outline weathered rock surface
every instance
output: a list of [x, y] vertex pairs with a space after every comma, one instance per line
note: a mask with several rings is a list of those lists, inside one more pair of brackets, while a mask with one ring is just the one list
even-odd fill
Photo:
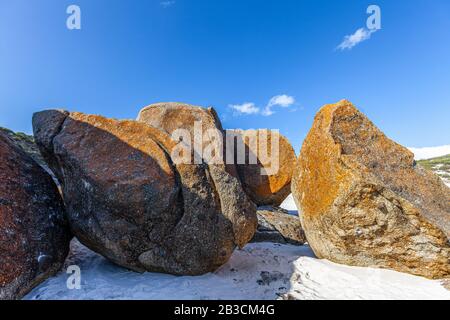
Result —
[[21, 132], [14, 132], [6, 128], [0, 127], [0, 132], [2, 132], [10, 138], [18, 146], [23, 150], [30, 156], [39, 164], [46, 165], [34, 141], [34, 137]]
[[63, 202], [51, 177], [4, 132], [0, 132], [0, 299], [19, 299], [35, 286], [58, 271], [62, 265], [69, 251], [69, 244], [71, 237], [65, 215]]
[[[238, 174], [242, 182], [245, 191], [252, 200], [258, 206], [280, 206], [291, 192], [291, 181], [296, 162], [296, 155], [294, 150], [287, 138], [278, 133], [267, 130], [226, 130], [228, 135], [233, 134], [245, 144], [245, 163], [236, 160]], [[256, 163], [251, 164], [249, 159], [252, 157], [257, 159]], [[235, 151], [239, 144], [235, 143]]]
[[137, 121], [142, 122], [171, 134], [175, 131], [180, 129], [184, 129], [188, 130], [192, 138], [194, 137], [195, 122], [201, 124], [201, 129], [203, 132], [209, 129], [213, 129], [222, 130], [222, 126], [216, 112], [213, 108], [205, 108], [182, 103], [168, 102], [170, 103], [159, 103], [150, 105], [142, 109], [137, 117]]
[[33, 125], [36, 141], [42, 153], [61, 182], [71, 228], [81, 243], [116, 263], [133, 270], [195, 275], [213, 271], [227, 261], [236, 245], [243, 246], [251, 239], [256, 227], [251, 220], [256, 210], [245, 203], [232, 178], [224, 171], [201, 164], [191, 165], [173, 163], [171, 155], [177, 143], [160, 130], [135, 121], [120, 121], [97, 116], [53, 110], [34, 114]]
[[271, 242], [285, 244], [302, 245], [306, 243], [306, 237], [302, 228], [300, 218], [297, 216], [290, 215], [287, 210], [269, 206], [258, 208], [257, 214], [258, 216], [258, 227], [252, 242]]
[[[243, 141], [246, 145], [245, 164], [238, 164], [238, 158], [234, 157], [234, 164], [229, 164], [225, 151], [222, 156], [223, 161], [227, 163], [226, 170], [232, 175], [240, 179], [245, 192], [256, 205], [262, 206], [266, 205], [279, 206], [291, 192], [290, 187], [293, 169], [296, 161], [296, 155], [288, 139], [277, 133], [271, 133], [266, 130], [248, 131], [236, 130], [223, 130], [216, 112], [212, 107], [207, 109], [182, 103], [159, 103], [144, 108], [140, 111], [137, 120], [162, 130], [171, 135], [178, 129], [187, 129], [191, 136], [191, 144], [194, 145], [195, 123], [201, 123], [200, 127], [203, 132], [203, 148], [211, 143], [211, 138], [206, 134], [206, 130], [215, 129], [223, 133], [222, 142], [222, 147], [226, 147], [226, 138], [225, 133]], [[272, 134], [275, 134], [278, 141], [275, 148], [279, 155], [276, 163], [272, 163], [271, 158], [273, 153], [271, 148]], [[249, 164], [249, 154], [255, 155], [257, 160], [256, 164]], [[262, 152], [263, 157], [259, 157], [258, 149], [266, 146], [267, 152]], [[252, 134], [259, 137], [254, 144], [248, 139]], [[262, 175], [260, 170], [267, 170], [268, 175]], [[235, 139], [235, 155], [238, 143]], [[272, 173], [270, 169], [276, 167], [276, 171]]]
[[[257, 226], [256, 207], [248, 198], [244, 192], [234, 164], [225, 164], [223, 129], [216, 112], [213, 108], [204, 108], [181, 103], [157, 103], [144, 108], [140, 111], [137, 120], [158, 129], [171, 136], [175, 135], [175, 141], [179, 142], [176, 131], [183, 130], [188, 131], [190, 141], [184, 141], [192, 147], [192, 154], [191, 163], [195, 163], [196, 159], [207, 163], [208, 170], [216, 189], [220, 191], [218, 194], [222, 208], [227, 216], [234, 220], [233, 227], [237, 242], [241, 247], [252, 239]], [[210, 154], [219, 156], [208, 163], [206, 152], [211, 149], [217, 151]], [[201, 146], [200, 150], [195, 150], [196, 145]], [[240, 208], [240, 213], [236, 212], [236, 208]], [[183, 141], [189, 137], [184, 136]], [[201, 143], [196, 142], [201, 139]]]
[[443, 280], [443, 284], [442, 282], [443, 287], [450, 291], [450, 279]]
[[324, 106], [317, 115], [313, 126], [304, 143], [293, 178], [293, 193], [300, 212], [303, 227], [309, 243], [318, 257], [349, 265], [387, 268], [430, 278], [444, 278], [450, 276], [450, 189], [435, 175], [415, 164], [412, 152], [390, 140], [347, 100], [336, 104]]
[[0, 132], [4, 133], [18, 146], [26, 153], [36, 162], [49, 174], [50, 174], [58, 188], [60, 187], [59, 182], [53, 172], [49, 168], [34, 140], [34, 137], [21, 132], [14, 132], [8, 129], [0, 127]]

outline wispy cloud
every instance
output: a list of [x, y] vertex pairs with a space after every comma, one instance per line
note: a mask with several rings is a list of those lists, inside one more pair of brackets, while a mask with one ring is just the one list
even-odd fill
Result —
[[345, 50], [349, 50], [351, 49], [360, 43], [371, 38], [371, 35], [377, 31], [377, 29], [374, 29], [370, 30], [366, 28], [360, 28], [354, 33], [350, 35], [345, 36], [343, 42], [336, 48], [342, 51]]
[[167, 8], [172, 6], [177, 2], [173, 0], [169, 0], [167, 1], [161, 1], [160, 4], [163, 8]]
[[247, 102], [242, 104], [232, 104], [228, 107], [233, 110], [237, 115], [253, 115], [260, 114], [264, 116], [270, 116], [275, 113], [273, 109], [277, 107], [287, 108], [291, 106], [295, 103], [295, 98], [291, 96], [285, 95], [287, 94], [283, 94], [272, 97], [264, 108], [260, 108], [256, 106], [256, 104], [251, 102]]
[[284, 95], [279, 95], [272, 97], [267, 105], [263, 111], [263, 115], [268, 116], [274, 114], [273, 107], [277, 107], [277, 106], [285, 108], [289, 107], [295, 103], [295, 99], [294, 97], [283, 94]]

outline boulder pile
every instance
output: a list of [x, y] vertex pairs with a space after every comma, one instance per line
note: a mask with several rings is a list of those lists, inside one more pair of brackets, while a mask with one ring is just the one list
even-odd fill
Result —
[[[215, 270], [229, 259], [236, 246], [242, 247], [252, 239], [257, 225], [256, 208], [246, 197], [237, 178], [227, 172], [225, 166], [209, 166], [205, 163], [195, 164], [176, 163], [171, 157], [177, 144], [165, 131], [140, 122], [109, 119], [99, 116], [51, 110], [35, 114], [33, 118], [34, 135], [44, 157], [56, 174], [61, 183], [69, 221], [74, 235], [86, 246], [120, 265], [139, 272], [145, 271], [162, 272], [180, 275], [200, 275]], [[189, 126], [188, 122], [182, 119], [176, 126]], [[201, 109], [199, 114], [209, 115], [208, 111]]]
[[[111, 119], [100, 116], [60, 110], [46, 110], [33, 115], [34, 138], [16, 139], [14, 133], [0, 129], [0, 299], [18, 299], [61, 268], [68, 253], [70, 241], [73, 235], [84, 245], [120, 266], [139, 272], [159, 272], [180, 275], [199, 275], [214, 271], [227, 262], [236, 247], [242, 248], [250, 241], [301, 245], [308, 243], [318, 257], [353, 266], [386, 268], [434, 279], [450, 277], [450, 190], [437, 176], [418, 165], [410, 151], [389, 139], [364, 115], [346, 100], [324, 106], [316, 116], [311, 130], [305, 140], [298, 161], [290, 142], [278, 132], [266, 130], [224, 130], [215, 110], [178, 103], [161, 103], [142, 108], [136, 121]], [[278, 207], [292, 191], [301, 217], [293, 216]]]
[[[240, 179], [243, 189], [250, 199], [258, 206], [280, 206], [285, 199], [291, 194], [291, 180], [296, 161], [296, 156], [293, 148], [287, 138], [275, 131], [267, 130], [223, 130], [222, 126], [215, 110], [211, 108], [207, 109], [182, 103], [157, 103], [144, 108], [140, 111], [137, 120], [159, 129], [170, 135], [174, 134], [183, 129], [189, 132], [191, 139], [191, 145], [195, 145], [194, 137], [199, 131], [203, 138], [203, 149], [213, 141], [211, 137], [211, 129], [219, 131], [221, 142], [217, 147], [220, 149], [224, 148], [221, 158], [230, 174]], [[243, 150], [238, 150], [238, 146], [243, 146]], [[250, 163], [253, 156], [254, 162]]]

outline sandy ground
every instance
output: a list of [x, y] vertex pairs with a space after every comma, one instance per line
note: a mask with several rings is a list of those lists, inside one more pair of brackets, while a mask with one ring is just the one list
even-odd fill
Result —
[[313, 253], [308, 246], [299, 247], [266, 243], [248, 245], [242, 250], [237, 250], [228, 263], [214, 273], [196, 277], [178, 277], [169, 275], [150, 273], [138, 274], [119, 267], [85, 248], [75, 241], [72, 245], [73, 252], [67, 263], [79, 265], [81, 272], [81, 288], [70, 290], [66, 285], [70, 275], [62, 272], [57, 276], [46, 281], [30, 293], [25, 299], [35, 300], [40, 299], [74, 300], [85, 299], [118, 299], [125, 300], [148, 299], [161, 300], [170, 299], [203, 300], [207, 299], [248, 300], [300, 299], [304, 300], [327, 299], [441, 299], [450, 300], [450, 292], [443, 287], [439, 281], [435, 281], [387, 270], [351, 267], [336, 264], [315, 258]]
[[[72, 243], [72, 251], [67, 261], [65, 271], [69, 265], [78, 265], [81, 271], [81, 288], [70, 290], [67, 286], [70, 274], [63, 272], [45, 282], [31, 292], [25, 299], [61, 299], [68, 300], [89, 299], [154, 300], [177, 299], [196, 300], [203, 299], [256, 300], [293, 299], [309, 300], [324, 299], [441, 299], [450, 300], [450, 291], [446, 290], [440, 281], [435, 281], [387, 270], [343, 266], [324, 260], [317, 259], [309, 246], [296, 246], [265, 243], [249, 244], [242, 250], [236, 250], [229, 262], [214, 273], [196, 277], [178, 277], [170, 275], [151, 273], [138, 274], [116, 266], [83, 246], [75, 240]], [[286, 210], [296, 210], [292, 196], [282, 205]]]

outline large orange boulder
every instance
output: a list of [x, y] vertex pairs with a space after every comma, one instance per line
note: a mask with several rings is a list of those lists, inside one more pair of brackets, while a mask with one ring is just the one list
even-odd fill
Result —
[[207, 130], [215, 129], [222, 130], [222, 126], [217, 114], [213, 108], [205, 108], [182, 103], [168, 102], [170, 103], [156, 103], [143, 108], [138, 114], [137, 121], [142, 122], [159, 129], [171, 135], [173, 133], [177, 130], [182, 129], [188, 130], [191, 135], [191, 138], [194, 139], [196, 124], [201, 126], [198, 129], [205, 135]]
[[430, 278], [444, 278], [450, 276], [450, 189], [434, 174], [422, 168], [415, 163], [413, 154], [405, 148], [387, 138], [367, 117], [360, 112], [348, 101], [342, 101], [336, 104], [324, 106], [317, 114], [312, 128], [305, 141], [294, 174], [292, 189], [301, 216], [302, 224], [309, 243], [317, 256], [339, 263], [358, 266], [387, 268]]
[[68, 253], [71, 236], [65, 215], [64, 205], [57, 188], [49, 174], [42, 168], [13, 141], [4, 132], [0, 132], [0, 299], [20, 299], [34, 287], [47, 278], [55, 274], [61, 268]]
[[[91, 115], [53, 110], [34, 114], [33, 125], [36, 141], [50, 167], [55, 171], [61, 183], [71, 228], [76, 237], [86, 246], [118, 264], [136, 271], [149, 271], [185, 275], [196, 275], [214, 271], [228, 260], [236, 246], [243, 246], [251, 239], [256, 228], [251, 221], [252, 208], [241, 201], [242, 195], [231, 187], [225, 191], [221, 184], [226, 183], [228, 175], [218, 169], [214, 172], [203, 164], [186, 164], [174, 162], [172, 156], [178, 143], [163, 131], [135, 121], [122, 121]], [[216, 176], [226, 181], [215, 181]]]
[[[279, 207], [283, 202], [291, 193], [291, 181], [296, 162], [296, 155], [292, 146], [287, 138], [275, 131], [267, 130], [225, 130], [228, 137], [236, 136], [236, 140], [234, 145], [235, 159], [238, 174], [241, 180], [245, 191], [255, 204], [259, 206], [272, 206]], [[238, 148], [241, 144], [245, 146], [244, 155], [246, 157], [239, 161]], [[252, 157], [257, 161], [251, 161]]]

